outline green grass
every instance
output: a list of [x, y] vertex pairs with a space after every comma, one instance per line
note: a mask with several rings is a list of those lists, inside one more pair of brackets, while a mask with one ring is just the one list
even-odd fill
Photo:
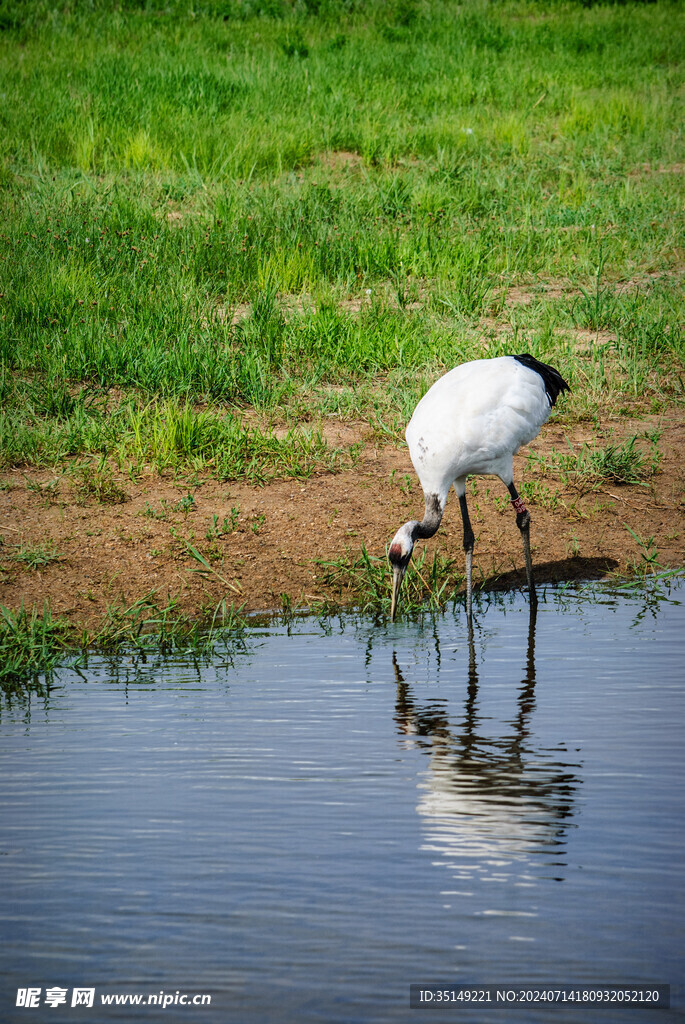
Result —
[[[239, 419], [246, 405], [270, 411], [288, 423], [335, 415], [365, 417], [382, 433], [395, 437], [424, 386], [446, 366], [483, 354], [529, 349], [581, 384], [566, 403], [566, 416], [585, 418], [597, 407], [663, 406], [682, 399], [682, 131], [683, 12], [679, 5], [467, 2], [233, 3], [109, 4], [55, 8], [5, 0], [0, 11], [0, 81], [3, 151], [0, 162], [0, 396], [3, 400], [1, 455], [5, 464], [35, 464], [114, 450], [119, 431], [139, 430], [138, 445], [124, 445], [119, 457], [171, 469], [213, 446], [220, 430], [213, 402]], [[243, 429], [229, 443], [244, 453], [222, 466], [208, 456], [217, 474], [265, 476], [274, 454], [246, 458], [243, 448], [262, 444]], [[327, 463], [329, 453], [318, 444], [294, 455], [293, 473]], [[509, 285], [533, 287], [533, 302], [511, 306], [503, 301]], [[612, 335], [579, 352], [578, 330]], [[535, 284], [563, 281], [564, 296], [548, 298]]]
[[[358, 555], [349, 555], [332, 561], [316, 560], [320, 570], [319, 575], [322, 582], [336, 591], [341, 596], [351, 597], [354, 605], [367, 612], [389, 611], [392, 580], [387, 558], [370, 555], [363, 544]], [[411, 561], [403, 582], [400, 602], [404, 612], [419, 612], [427, 605], [434, 609], [443, 609], [448, 603], [456, 601], [465, 579], [462, 573], [456, 570], [454, 560], [434, 551], [430, 561], [425, 548]]]
[[144, 404], [129, 400], [109, 409], [86, 400], [82, 393], [76, 406], [60, 420], [35, 414], [34, 409], [9, 400], [0, 416], [0, 465], [53, 466], [76, 455], [90, 458], [72, 471], [74, 492], [79, 499], [93, 499], [101, 503], [117, 504], [126, 500], [126, 492], [115, 482], [108, 458], [123, 468], [151, 466], [160, 472], [188, 473], [201, 471], [221, 480], [244, 479], [257, 484], [275, 476], [307, 477], [320, 468], [335, 472], [355, 462], [358, 454], [354, 445], [345, 449], [330, 447], [319, 428], [293, 428], [280, 437], [272, 431], [243, 425], [237, 417], [213, 408], [197, 409], [185, 401], [164, 400]]
[[240, 611], [223, 601], [201, 621], [191, 618], [179, 611], [177, 598], [170, 598], [164, 603], [160, 603], [154, 589], [129, 605], [123, 599], [109, 606], [103, 620], [93, 631], [83, 634], [80, 639], [82, 651], [91, 649], [115, 653], [127, 650], [171, 652], [177, 650], [203, 655], [212, 651], [223, 638], [240, 636], [245, 630], [245, 620]]
[[73, 474], [73, 486], [76, 494], [80, 500], [94, 499], [101, 504], [121, 504], [127, 500], [127, 495], [114, 479], [111, 467], [107, 465], [103, 456], [97, 465], [89, 463], [77, 467]]
[[68, 628], [65, 621], [53, 618], [47, 605], [40, 614], [36, 609], [28, 610], [23, 607], [14, 612], [0, 605], [0, 690], [7, 693], [22, 689], [27, 686], [41, 689], [41, 678], [50, 679], [57, 664], [65, 658], [68, 647]]
[[21, 608], [16, 612], [0, 605], [0, 692], [8, 696], [30, 689], [43, 693], [51, 686], [60, 666], [78, 667], [89, 651], [108, 653], [130, 652], [145, 655], [146, 651], [164, 654], [180, 652], [199, 658], [220, 650], [229, 653], [243, 642], [247, 622], [239, 610], [223, 601], [199, 621], [180, 612], [175, 597], [160, 603], [155, 592], [151, 592], [130, 604], [122, 600], [111, 604], [101, 622], [91, 630], [79, 630], [64, 619], [55, 618], [47, 603], [42, 610]]
[[63, 557], [57, 550], [54, 542], [49, 542], [45, 544], [27, 545], [20, 544], [15, 553], [11, 556], [13, 560], [21, 563], [25, 565], [30, 569], [38, 569], [43, 568], [55, 561], [59, 561]]
[[240, 510], [239, 506], [233, 506], [231, 509], [230, 517], [225, 517], [220, 522], [219, 515], [213, 514], [212, 518], [212, 523], [206, 532], [206, 539], [212, 541], [217, 540], [234, 532], [236, 528], [240, 514]]
[[577, 452], [570, 443], [567, 451], [553, 451], [546, 457], [531, 451], [528, 456], [528, 463], [532, 468], [545, 474], [552, 473], [564, 484], [573, 484], [585, 488], [604, 483], [648, 486], [648, 480], [658, 472], [661, 456], [657, 446], [659, 432], [652, 431], [639, 438], [637, 434], [622, 442], [603, 445], [590, 445], [585, 442]]

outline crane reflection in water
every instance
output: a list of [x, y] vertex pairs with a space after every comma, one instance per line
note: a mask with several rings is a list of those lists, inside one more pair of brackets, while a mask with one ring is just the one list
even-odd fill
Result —
[[531, 864], [534, 854], [543, 857], [547, 877], [563, 879], [567, 833], [573, 823], [574, 799], [579, 782], [565, 746], [536, 746], [530, 723], [536, 706], [535, 641], [536, 607], [530, 609], [528, 638], [524, 672], [518, 688], [516, 710], [510, 722], [495, 728], [495, 720], [482, 714], [479, 707], [479, 681], [473, 628], [469, 630], [468, 684], [463, 716], [457, 720], [445, 700], [417, 701], [393, 651], [393, 664], [397, 688], [395, 719], [400, 734], [430, 754], [430, 768], [419, 785], [420, 795], [417, 810], [426, 828], [424, 846], [459, 879], [502, 880], [532, 878], [540, 871]]

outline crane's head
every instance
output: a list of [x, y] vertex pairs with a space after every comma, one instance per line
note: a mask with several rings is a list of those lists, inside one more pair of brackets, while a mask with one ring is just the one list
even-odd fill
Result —
[[405, 524], [398, 530], [391, 543], [388, 554], [390, 564], [393, 571], [393, 578], [391, 604], [391, 621], [394, 621], [401, 585], [411, 557], [414, 545], [415, 529], [419, 524], [413, 521]]

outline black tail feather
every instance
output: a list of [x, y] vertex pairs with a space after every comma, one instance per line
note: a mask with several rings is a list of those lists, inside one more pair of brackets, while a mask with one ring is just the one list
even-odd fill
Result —
[[551, 406], [554, 406], [558, 395], [568, 390], [570, 391], [570, 387], [555, 368], [538, 360], [534, 357], [527, 353], [512, 356], [519, 362], [539, 374], [543, 380], [547, 396]]

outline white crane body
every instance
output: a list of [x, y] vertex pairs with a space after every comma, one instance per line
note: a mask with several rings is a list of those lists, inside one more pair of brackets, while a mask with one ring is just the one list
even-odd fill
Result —
[[450, 488], [453, 484], [459, 498], [464, 530], [464, 549], [466, 554], [467, 614], [471, 622], [471, 580], [474, 539], [466, 504], [465, 487], [468, 475], [497, 475], [508, 489], [522, 536], [528, 583], [532, 603], [536, 601], [529, 538], [530, 516], [513, 483], [513, 457], [523, 445], [532, 441], [548, 418], [558, 395], [569, 388], [557, 370], [527, 354], [476, 360], [457, 366], [435, 382], [416, 407], [406, 430], [409, 452], [424, 493], [425, 513], [422, 521], [412, 520], [400, 527], [389, 547], [389, 557], [394, 573], [390, 618], [394, 618], [400, 587], [416, 540], [432, 536], [438, 530]]
[[450, 486], [454, 483], [458, 494], [464, 494], [466, 477], [470, 474], [499, 476], [507, 486], [512, 481], [513, 455], [536, 436], [552, 410], [543, 380], [538, 373], [509, 356], [477, 360], [456, 367], [437, 380], [418, 404], [406, 429], [406, 438], [413, 464], [425, 494], [435, 494], [444, 509]]

